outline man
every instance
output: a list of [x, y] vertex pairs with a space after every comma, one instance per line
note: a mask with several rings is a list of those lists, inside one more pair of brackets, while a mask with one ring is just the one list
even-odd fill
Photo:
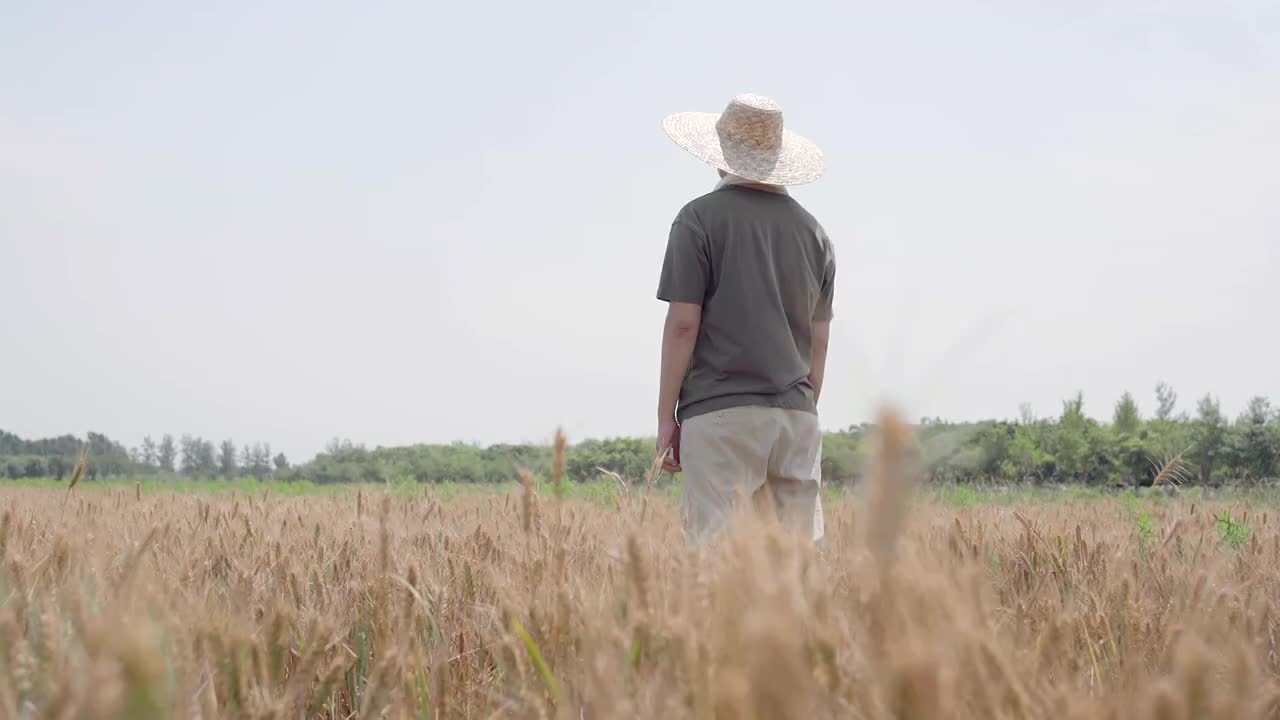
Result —
[[669, 304], [663, 336], [658, 413], [658, 450], [670, 472], [683, 472], [682, 515], [688, 541], [698, 545], [717, 536], [744, 499], [772, 506], [781, 525], [819, 543], [824, 535], [820, 488], [821, 436], [816, 408], [823, 381], [832, 312], [835, 272], [834, 250], [822, 227], [784, 188], [817, 180], [823, 169], [823, 155], [815, 145], [784, 127], [781, 109], [769, 98], [742, 94], [731, 101], [723, 113], [680, 113], [666, 118], [663, 128], [676, 143], [721, 173], [716, 189], [682, 207], [671, 227], [657, 297]]

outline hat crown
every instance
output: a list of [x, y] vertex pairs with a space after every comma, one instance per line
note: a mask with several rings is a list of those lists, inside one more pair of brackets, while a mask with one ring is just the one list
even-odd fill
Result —
[[670, 138], [695, 157], [727, 174], [769, 185], [798, 185], [814, 181], [823, 174], [824, 162], [821, 149], [808, 139], [784, 127], [782, 110], [776, 102], [767, 97], [754, 94], [740, 94], [732, 99], [722, 113], [698, 112], [685, 112], [668, 115], [663, 122], [663, 128]]
[[784, 127], [783, 114], [780, 106], [770, 98], [753, 94], [741, 94], [732, 99], [716, 124], [716, 129], [722, 144], [740, 147], [768, 153], [777, 153], [783, 145]]

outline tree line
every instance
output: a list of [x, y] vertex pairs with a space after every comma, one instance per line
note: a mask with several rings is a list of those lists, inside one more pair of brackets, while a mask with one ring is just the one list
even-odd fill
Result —
[[[1180, 411], [1177, 393], [1164, 382], [1156, 386], [1153, 414], [1144, 416], [1135, 397], [1126, 392], [1111, 408], [1107, 422], [1087, 416], [1082, 394], [1065, 400], [1059, 415], [1038, 419], [1024, 405], [1018, 419], [961, 423], [925, 418], [916, 425], [911, 454], [930, 481], [953, 483], [979, 482], [1142, 486], [1151, 483], [1161, 467], [1178, 457], [1182, 481], [1206, 485], [1267, 483], [1280, 477], [1280, 414], [1267, 398], [1254, 397], [1238, 417], [1227, 418], [1214, 396], [1200, 398], [1191, 413]], [[335, 439], [311, 461], [294, 467], [265, 442], [238, 447], [229, 440], [216, 445], [195, 436], [148, 438], [131, 450], [98, 433], [31, 441], [0, 431], [0, 475], [11, 478], [62, 477], [71, 472], [81, 451], [89, 455], [87, 478], [142, 475], [215, 479], [245, 477], [321, 483], [501, 483], [516, 480], [522, 469], [542, 477], [549, 476], [552, 459], [549, 447], [529, 444], [481, 447], [459, 443], [372, 449]], [[577, 483], [614, 477], [637, 483], [646, 477], [654, 457], [651, 437], [586, 440], [569, 448], [565, 474]], [[824, 483], [839, 484], [859, 482], [868, 464], [876, 426], [864, 424], [825, 434], [822, 467]]]
[[72, 472], [81, 455], [86, 458], [86, 479], [91, 481], [101, 478], [161, 475], [208, 479], [252, 477], [264, 479], [288, 472], [291, 468], [283, 452], [273, 456], [270, 443], [255, 443], [238, 447], [229, 439], [217, 445], [202, 438], [184, 435], [177, 439], [167, 433], [157, 442], [148, 435], [137, 448], [129, 448], [101, 433], [89, 432], [84, 439], [71, 435], [27, 441], [13, 433], [0, 430], [0, 476], [11, 479], [50, 478], [61, 480]]
[[[952, 424], [938, 419], [923, 419], [916, 429], [913, 451], [929, 481], [968, 483], [974, 482], [1140, 486], [1151, 484], [1163, 469], [1175, 467], [1182, 482], [1209, 486], [1268, 483], [1280, 477], [1280, 414], [1265, 397], [1253, 397], [1239, 416], [1228, 419], [1216, 398], [1208, 394], [1196, 402], [1193, 414], [1178, 411], [1178, 395], [1168, 384], [1156, 386], [1154, 415], [1144, 417], [1134, 396], [1126, 392], [1111, 409], [1110, 422], [1100, 422], [1086, 415], [1083, 394], [1067, 399], [1057, 417], [1036, 418], [1025, 405], [1018, 420]], [[857, 481], [867, 460], [873, 426], [865, 425], [825, 436], [823, 477]]]

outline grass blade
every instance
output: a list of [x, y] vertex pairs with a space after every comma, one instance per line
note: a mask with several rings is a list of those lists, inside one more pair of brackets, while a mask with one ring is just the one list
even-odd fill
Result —
[[545, 661], [537, 645], [518, 619], [512, 618], [513, 631], [520, 637], [532, 661], [551, 695], [553, 703], [560, 704], [560, 688], [551, 670]]

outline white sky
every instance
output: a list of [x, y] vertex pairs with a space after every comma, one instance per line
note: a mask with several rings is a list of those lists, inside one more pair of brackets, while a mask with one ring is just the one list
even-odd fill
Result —
[[665, 139], [659, 123], [671, 111], [720, 109], [735, 92], [767, 93], [782, 103], [790, 126], [824, 146], [828, 176], [796, 192], [838, 243], [837, 322], [822, 412], [830, 429], [868, 418], [881, 397], [897, 397], [913, 416], [1014, 417], [1021, 401], [1048, 415], [1079, 388], [1091, 413], [1103, 416], [1126, 388], [1150, 411], [1153, 383], [1168, 379], [1191, 410], [1195, 397], [1213, 391], [1233, 416], [1253, 394], [1280, 396], [1280, 5], [1270, 0], [1135, 2], [552, 2], [218, 3], [216, 8], [169, 2], [7, 3], [0, 22], [0, 427], [29, 437], [100, 430], [129, 444], [166, 432], [269, 442], [301, 461], [336, 435], [374, 446], [429, 441], [543, 441], [559, 423], [573, 438], [653, 433], [661, 306], [653, 297], [668, 225], [681, 204], [710, 188], [715, 175]]

